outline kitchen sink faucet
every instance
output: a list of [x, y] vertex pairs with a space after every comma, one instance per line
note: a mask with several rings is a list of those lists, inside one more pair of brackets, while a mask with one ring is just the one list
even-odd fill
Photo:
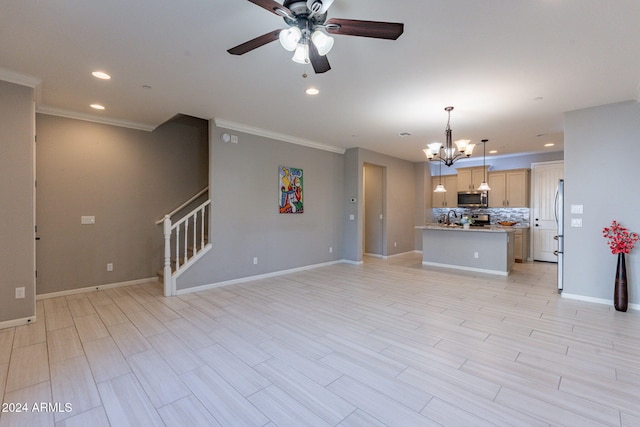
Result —
[[457, 219], [457, 215], [455, 211], [453, 210], [449, 210], [446, 216], [446, 224], [450, 224], [451, 223], [450, 214], [453, 213], [455, 219], [456, 217]]

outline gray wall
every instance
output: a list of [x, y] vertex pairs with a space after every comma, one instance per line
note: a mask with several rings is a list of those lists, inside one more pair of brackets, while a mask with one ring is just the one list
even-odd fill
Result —
[[[365, 163], [385, 167], [386, 175], [385, 194], [384, 194], [386, 218], [384, 224], [385, 228], [386, 246], [382, 255], [387, 256], [415, 250], [415, 220], [416, 180], [414, 163], [360, 148], [349, 149], [345, 154], [345, 194], [346, 200], [345, 207], [344, 259], [357, 262], [362, 261], [363, 247], [363, 168]], [[356, 198], [356, 203], [351, 203], [350, 198]], [[349, 219], [350, 214], [354, 216], [354, 221]], [[393, 246], [396, 241], [398, 246]]]
[[[209, 229], [212, 249], [196, 264], [178, 278], [177, 289], [182, 290], [192, 287], [215, 284], [232, 280], [340, 260], [342, 256], [344, 199], [343, 194], [344, 160], [343, 155], [216, 127], [212, 121], [211, 126], [211, 183], [212, 215]], [[278, 207], [278, 169], [280, 165], [301, 168], [304, 173], [304, 214], [280, 214]], [[220, 136], [224, 131], [238, 136], [239, 143], [222, 143]], [[258, 264], [253, 264], [253, 257], [258, 257]]]
[[[46, 115], [37, 114], [37, 146], [37, 212], [38, 234], [41, 239], [37, 244], [38, 294], [151, 278], [162, 267], [163, 247], [162, 225], [155, 225], [155, 221], [181, 204], [208, 184], [208, 121], [185, 116], [177, 116], [152, 132], [148, 132]], [[96, 225], [80, 225], [82, 215], [96, 216]], [[115, 269], [108, 273], [106, 263], [113, 263]]]
[[[0, 81], [0, 201], [1, 205], [0, 214], [0, 282], [0, 323], [18, 319], [24, 319], [35, 315], [34, 230], [34, 146], [33, 142], [34, 134], [33, 124], [35, 115], [32, 88]], [[15, 299], [15, 287], [25, 287], [26, 299]]]
[[[638, 166], [640, 157], [640, 105], [636, 102], [626, 102], [565, 113], [565, 235], [565, 293], [603, 299], [612, 300], [616, 258], [610, 251], [600, 232], [615, 219], [632, 231], [640, 233], [640, 199], [637, 188], [640, 177]], [[640, 247], [636, 246], [627, 257], [630, 303], [640, 304]], [[584, 215], [570, 215], [570, 205], [584, 205]], [[571, 217], [583, 219], [583, 228], [570, 228]]]

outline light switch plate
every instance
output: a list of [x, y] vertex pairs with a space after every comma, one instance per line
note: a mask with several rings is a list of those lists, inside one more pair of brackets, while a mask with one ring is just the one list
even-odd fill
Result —
[[93, 225], [96, 223], [95, 216], [81, 216], [81, 224], [84, 225]]
[[571, 218], [571, 227], [582, 227], [582, 218]]
[[583, 214], [583, 205], [571, 205], [571, 214]]

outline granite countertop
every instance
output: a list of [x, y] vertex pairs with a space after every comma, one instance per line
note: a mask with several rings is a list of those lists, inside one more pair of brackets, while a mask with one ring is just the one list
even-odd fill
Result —
[[422, 226], [416, 226], [415, 229], [430, 230], [460, 231], [469, 232], [503, 232], [515, 232], [517, 228], [529, 228], [525, 226], [516, 227], [518, 226], [513, 226], [509, 227], [497, 225], [493, 225], [478, 227], [470, 227], [466, 229], [461, 225], [452, 226], [441, 223], [429, 223]]

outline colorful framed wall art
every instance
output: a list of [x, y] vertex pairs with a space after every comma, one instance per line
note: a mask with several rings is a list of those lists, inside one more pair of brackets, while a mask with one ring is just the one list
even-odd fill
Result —
[[303, 185], [303, 170], [298, 168], [283, 166], [279, 166], [279, 212], [282, 214], [300, 214], [304, 212]]

